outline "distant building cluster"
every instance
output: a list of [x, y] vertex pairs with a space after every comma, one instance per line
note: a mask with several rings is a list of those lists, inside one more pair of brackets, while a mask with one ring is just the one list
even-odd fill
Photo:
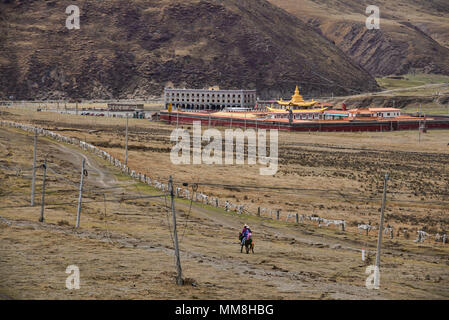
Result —
[[108, 110], [111, 111], [130, 111], [143, 110], [144, 108], [144, 104], [123, 103], [108, 103]]
[[401, 109], [395, 108], [359, 108], [357, 109], [352, 109], [348, 111], [350, 117], [374, 117], [389, 118], [393, 118], [397, 117], [401, 115]]
[[[370, 120], [379, 119], [390, 119], [401, 117], [401, 110], [396, 108], [362, 108], [346, 110], [336, 110], [323, 108], [321, 109], [295, 110], [292, 111], [292, 118], [295, 120], [341, 120], [364, 119]], [[289, 116], [289, 111], [280, 109], [276, 111], [276, 109], [271, 109], [271, 118], [277, 119], [288, 118]]]

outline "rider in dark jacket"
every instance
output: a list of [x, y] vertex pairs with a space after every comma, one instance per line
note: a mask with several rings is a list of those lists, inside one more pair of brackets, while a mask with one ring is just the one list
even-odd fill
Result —
[[241, 240], [242, 245], [244, 244], [245, 240], [249, 239], [250, 238], [252, 233], [251, 230], [248, 225], [245, 224], [243, 228], [241, 233], [242, 235], [242, 242]]

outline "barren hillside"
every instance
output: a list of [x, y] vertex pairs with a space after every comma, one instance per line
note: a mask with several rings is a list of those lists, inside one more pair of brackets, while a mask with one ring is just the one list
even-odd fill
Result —
[[207, 1], [137, 0], [77, 1], [81, 14], [81, 29], [69, 30], [64, 26], [67, 15], [65, 9], [72, 1], [11, 1], [1, 3], [0, 97], [6, 98], [12, 96], [16, 99], [40, 99], [66, 97], [75, 98], [132, 98], [160, 95], [165, 85], [201, 88], [208, 85], [218, 84], [223, 88], [257, 88], [261, 97], [289, 95], [296, 84], [301, 84], [303, 92], [310, 94], [343, 93], [378, 90], [376, 82], [366, 71], [351, 61], [344, 53], [302, 21], [265, 1], [211, 0]]
[[[374, 1], [362, 0], [269, 0], [274, 4], [299, 17], [336, 44], [341, 49], [373, 75], [378, 76], [394, 74], [402, 74], [414, 71], [433, 73], [449, 74], [449, 2], [445, 0], [400, 0], [394, 1], [378, 0]], [[365, 12], [368, 5], [375, 5], [380, 8], [380, 30], [368, 30], [364, 24], [368, 16]]]

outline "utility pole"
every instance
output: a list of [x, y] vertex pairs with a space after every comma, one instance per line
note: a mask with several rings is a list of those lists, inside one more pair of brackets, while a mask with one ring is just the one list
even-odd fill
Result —
[[82, 199], [82, 195], [85, 171], [85, 160], [83, 157], [82, 164], [81, 175], [80, 184], [79, 197], [78, 202], [78, 206], [76, 222], [76, 228], [79, 228], [80, 224], [81, 209]]
[[128, 150], [128, 112], [126, 115], [126, 134], [125, 151], [125, 166], [127, 166]]
[[387, 186], [387, 182], [389, 178], [389, 174], [387, 173], [384, 178], [384, 186], [382, 204], [381, 209], [381, 213], [379, 229], [378, 236], [377, 248], [376, 261], [376, 266], [379, 271], [380, 268], [380, 256], [381, 246], [383, 231], [384, 214], [386, 198]]
[[418, 134], [419, 138], [418, 136], [419, 139], [418, 140], [419, 144], [421, 140], [421, 129], [422, 131], [421, 126], [421, 120], [419, 120], [419, 124], [418, 131], [419, 132]]
[[45, 158], [44, 162], [43, 166], [42, 166], [44, 170], [43, 179], [42, 193], [41, 204], [41, 214], [39, 220], [39, 222], [43, 222], [44, 220], [44, 213], [45, 195], [45, 191], [46, 175], [47, 165], [47, 161]]
[[34, 147], [33, 162], [32, 181], [32, 189], [31, 202], [31, 206], [34, 206], [35, 192], [35, 188], [36, 170], [36, 162], [37, 144], [37, 130], [35, 130], [34, 139]]
[[174, 246], [175, 244], [175, 253], [177, 272], [177, 276], [176, 281], [177, 285], [183, 285], [182, 272], [180, 260], [179, 249], [177, 233], [176, 220], [176, 216], [174, 202], [174, 194], [172, 177], [170, 175], [169, 181], [170, 191], [171, 201], [171, 205], [173, 220]]

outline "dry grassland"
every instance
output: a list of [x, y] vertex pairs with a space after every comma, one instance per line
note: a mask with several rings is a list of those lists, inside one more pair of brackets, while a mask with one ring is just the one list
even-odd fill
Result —
[[[279, 133], [280, 168], [274, 177], [259, 176], [257, 166], [174, 166], [169, 159], [171, 126], [132, 118], [130, 122], [129, 166], [164, 182], [170, 174], [178, 184], [184, 181], [236, 185], [227, 189], [200, 186], [199, 191], [246, 206], [252, 214], [258, 206], [282, 210], [282, 220], [287, 213], [314, 214], [327, 218], [344, 218], [348, 223], [349, 233], [310, 224], [301, 225], [227, 212], [206, 205], [194, 204], [191, 211], [186, 200], [176, 200], [184, 275], [189, 281], [181, 288], [174, 286], [174, 259], [165, 199], [122, 200], [127, 197], [160, 194], [157, 190], [130, 180], [103, 161], [72, 146], [59, 145], [47, 139], [40, 138], [38, 164], [48, 153], [49, 181], [44, 225], [38, 222], [40, 207], [28, 207], [31, 181], [32, 137], [19, 131], [0, 129], [0, 215], [3, 219], [0, 225], [0, 293], [14, 298], [53, 299], [69, 298], [196, 299], [243, 298], [237, 287], [245, 281], [247, 296], [253, 299], [346, 299], [418, 299], [448, 299], [449, 248], [431, 240], [419, 245], [412, 241], [418, 228], [425, 227], [429, 233], [448, 229], [448, 208], [449, 152], [447, 131], [429, 131], [417, 145], [417, 132], [311, 134]], [[124, 120], [27, 112], [9, 108], [2, 111], [1, 118], [37, 125], [82, 139], [101, 147], [117, 158], [123, 157], [124, 135]], [[365, 289], [365, 265], [360, 258], [360, 248], [375, 251], [375, 231], [368, 236], [356, 233], [356, 222], [377, 222], [379, 217], [381, 178], [386, 171], [391, 173], [385, 224], [409, 228], [412, 238], [385, 239], [382, 259], [381, 290], [375, 291]], [[80, 163], [83, 154], [89, 161], [81, 229], [74, 229]], [[256, 251], [254, 255], [241, 254], [235, 237], [243, 222], [249, 223], [255, 232]], [[71, 264], [79, 265], [81, 272], [81, 290], [71, 291], [65, 289], [65, 268]], [[238, 185], [283, 186], [298, 189], [283, 191], [245, 188]], [[37, 195], [40, 191], [41, 172], [39, 170]]]

